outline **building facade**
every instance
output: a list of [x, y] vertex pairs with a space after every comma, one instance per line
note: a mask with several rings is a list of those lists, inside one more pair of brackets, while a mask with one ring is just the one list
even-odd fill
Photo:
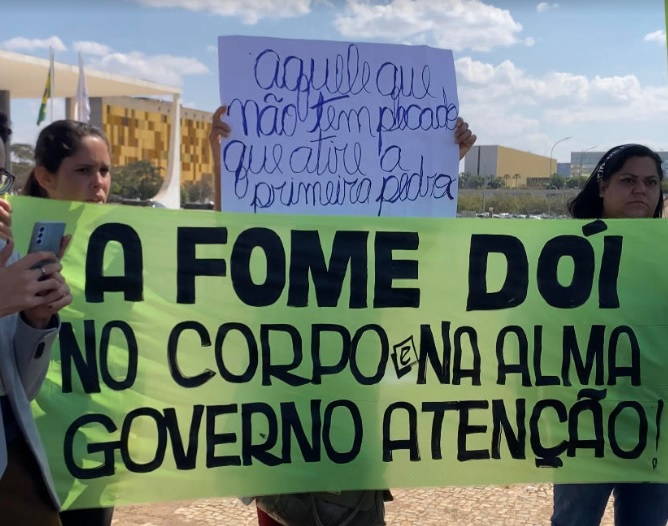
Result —
[[[574, 152], [571, 152], [571, 176], [583, 176], [588, 177], [606, 152], [604, 151], [578, 151]], [[662, 163], [664, 174], [668, 175], [668, 151], [657, 151], [663, 162]]]
[[503, 179], [506, 186], [511, 188], [528, 187], [544, 187], [550, 176], [557, 173], [557, 163], [554, 159], [515, 149], [496, 145], [473, 146], [465, 157], [464, 166], [464, 171], [469, 174], [483, 177], [487, 179], [499, 178]]
[[557, 166], [557, 172], [556, 170], [557, 175], [561, 176], [562, 177], [569, 177], [571, 174], [571, 164], [569, 163], [559, 163], [558, 161]]
[[[148, 98], [118, 97], [98, 97], [90, 99], [90, 123], [102, 129], [109, 139], [111, 150], [111, 161], [113, 166], [124, 166], [132, 162], [142, 160], [149, 161], [163, 173], [167, 168], [169, 141], [171, 126], [169, 122], [172, 103]], [[213, 113], [182, 107], [180, 117], [181, 145], [181, 160], [180, 183], [213, 177], [213, 160], [208, 138]], [[69, 112], [70, 98], [66, 102], [66, 112]]]

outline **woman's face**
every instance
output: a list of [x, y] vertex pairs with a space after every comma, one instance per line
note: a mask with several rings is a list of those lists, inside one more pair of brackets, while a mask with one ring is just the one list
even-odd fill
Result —
[[651, 157], [631, 157], [624, 164], [621, 169], [612, 175], [609, 180], [600, 183], [599, 193], [603, 201], [603, 218], [652, 218], [660, 197], [660, 179], [656, 163]]
[[68, 157], [63, 160], [56, 174], [49, 173], [45, 169], [39, 178], [41, 184], [48, 193], [49, 198], [63, 200], [102, 203], [106, 202], [110, 188], [111, 181], [110, 172], [110, 153], [107, 145], [102, 138], [95, 136], [85, 136], [73, 156]]

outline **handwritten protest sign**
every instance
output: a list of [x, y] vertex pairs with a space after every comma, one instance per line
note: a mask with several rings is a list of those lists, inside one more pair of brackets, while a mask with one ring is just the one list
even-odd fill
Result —
[[221, 101], [229, 107], [227, 120], [232, 128], [232, 136], [222, 144], [222, 207], [224, 211], [340, 215], [407, 216], [455, 217], [459, 158], [453, 131], [459, 111], [452, 52], [427, 47], [297, 40], [234, 36], [219, 38], [219, 62]]
[[666, 340], [666, 275], [661, 269], [668, 250], [654, 240], [665, 237], [668, 221], [518, 221], [274, 216], [143, 209], [14, 198], [16, 240], [27, 239], [33, 219], [65, 219], [75, 239], [63, 263], [75, 300], [63, 315], [59, 345], [35, 410], [60, 493], [67, 506], [76, 507], [190, 498], [320, 490], [553, 481], [668, 481], [664, 403], [668, 392]]

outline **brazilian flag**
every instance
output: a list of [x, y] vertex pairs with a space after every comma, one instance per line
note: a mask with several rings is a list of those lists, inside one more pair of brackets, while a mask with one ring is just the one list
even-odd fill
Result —
[[47, 103], [51, 95], [51, 82], [53, 74], [53, 59], [50, 66], [42, 101], [39, 111], [37, 122], [37, 125], [39, 125], [45, 120], [47, 111]]

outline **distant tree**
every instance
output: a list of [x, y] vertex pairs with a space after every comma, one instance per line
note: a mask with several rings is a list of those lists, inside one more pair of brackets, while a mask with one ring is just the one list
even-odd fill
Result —
[[19, 189], [23, 187], [28, 177], [34, 166], [34, 147], [29, 144], [17, 143], [11, 145], [10, 149], [12, 162], [11, 172], [16, 176], [15, 189]]
[[515, 173], [513, 176], [513, 178], [515, 181], [515, 188], [519, 187], [518, 186], [518, 181], [520, 177], [521, 177], [519, 173]]
[[559, 175], [555, 174], [553, 174], [549, 179], [547, 186], [549, 188], [556, 189], [560, 189], [564, 187], [566, 183], [566, 182], [565, 178]]
[[137, 199], [146, 200], [154, 197], [163, 184], [163, 178], [160, 174], [160, 168], [155, 166], [148, 161], [142, 160], [132, 162], [123, 167], [115, 168], [112, 172], [112, 182], [110, 195], [128, 199]]
[[466, 173], [462, 173], [464, 174], [460, 174], [459, 181], [459, 188], [468, 189], [474, 189], [483, 188], [486, 183], [486, 178], [483, 176], [473, 175]]
[[511, 176], [507, 173], [503, 175], [503, 177], [505, 184], [506, 189], [508, 187], [508, 183]]
[[19, 162], [34, 162], [34, 148], [31, 144], [17, 143], [12, 143], [10, 150], [12, 155], [12, 159]]
[[504, 187], [505, 183], [502, 179], [498, 178], [493, 178], [488, 181], [487, 186], [489, 188], [494, 189], [498, 189]]
[[184, 202], [191, 203], [202, 203], [212, 201], [214, 196], [213, 181], [213, 174], [204, 174], [198, 181], [186, 181], [182, 186], [182, 194], [184, 197]]
[[477, 189], [482, 188], [486, 185], [486, 178], [482, 176], [473, 176], [471, 180], [471, 188]]
[[579, 189], [583, 188], [588, 178], [589, 177], [583, 176], [572, 176], [574, 177], [567, 178], [565, 183], [565, 187], [569, 189]]

